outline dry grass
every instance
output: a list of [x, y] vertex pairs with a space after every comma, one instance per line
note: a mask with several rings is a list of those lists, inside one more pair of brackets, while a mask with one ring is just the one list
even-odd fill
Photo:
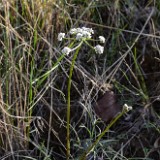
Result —
[[160, 148], [160, 111], [159, 107], [160, 101], [160, 74], [159, 70], [160, 66], [160, 35], [159, 31], [160, 23], [159, 19], [160, 15], [160, 2], [155, 0], [147, 1], [108, 1], [104, 0], [98, 1], [89, 0], [83, 1], [73, 1], [40, 0], [32, 1], [18, 0], [6, 1], [0, 1], [0, 98], [0, 155], [1, 159], [13, 160], [30, 159], [43, 160], [56, 159], [66, 159], [66, 123], [67, 89], [69, 74], [69, 70], [73, 56], [73, 54], [61, 59], [61, 49], [71, 43], [67, 41], [59, 43], [57, 39], [58, 32], [69, 32], [70, 28], [85, 26], [93, 28], [95, 32], [95, 37], [102, 35], [106, 37], [105, 50], [101, 56], [96, 54], [87, 46], [83, 46], [80, 50], [74, 68], [71, 89], [71, 122], [70, 126], [71, 130], [70, 134], [71, 140], [71, 154], [70, 159], [78, 159], [105, 129], [107, 124], [100, 120], [94, 112], [93, 104], [108, 90], [113, 90], [118, 98], [118, 102], [121, 106], [125, 103], [133, 106], [133, 110], [125, 115], [117, 122], [112, 127], [94, 147], [85, 159], [109, 159], [116, 160], [135, 159], [156, 160], [160, 159], [159, 146]]

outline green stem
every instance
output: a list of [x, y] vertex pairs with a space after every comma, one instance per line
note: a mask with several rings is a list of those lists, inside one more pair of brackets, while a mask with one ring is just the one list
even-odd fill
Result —
[[59, 65], [59, 64], [63, 58], [64, 58], [66, 54], [62, 54], [58, 59], [57, 61], [50, 70], [45, 73], [39, 77], [35, 79], [32, 83], [33, 84], [36, 82], [41, 80], [41, 83], [39, 81], [39, 85], [45, 80], [43, 79], [46, 79], [52, 71], [56, 69]]
[[75, 63], [77, 57], [80, 49], [81, 44], [82, 46], [83, 41], [81, 41], [81, 43], [76, 47], [76, 51], [73, 57], [70, 69], [69, 76], [68, 87], [67, 91], [68, 91], [67, 108], [67, 160], [69, 159], [70, 155], [70, 100], [71, 102], [70, 96], [71, 84], [72, 80], [72, 76]]
[[116, 116], [114, 120], [113, 118], [113, 122], [112, 120], [111, 122], [105, 129], [98, 137], [95, 141], [96, 142], [92, 143], [92, 145], [88, 147], [86, 151], [81, 155], [80, 160], [85, 160], [87, 156], [94, 147], [94, 146], [98, 145], [97, 144], [100, 140], [110, 128], [115, 122], [116, 124], [116, 121], [127, 111], [124, 110]]

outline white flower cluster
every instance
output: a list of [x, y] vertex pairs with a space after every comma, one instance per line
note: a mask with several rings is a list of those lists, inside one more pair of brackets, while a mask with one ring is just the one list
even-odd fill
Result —
[[[92, 28], [82, 27], [80, 28], [72, 28], [69, 33], [71, 34], [69, 35], [74, 35], [76, 39], [76, 40], [80, 41], [84, 41], [88, 40], [92, 38], [92, 34], [94, 34], [94, 32]], [[104, 47], [103, 46], [98, 44], [99, 45], [97, 45], [94, 47], [93, 47], [96, 53], [99, 54], [103, 54], [104, 50]], [[72, 48], [66, 47], [64, 47], [62, 51], [62, 53], [66, 54], [67, 55], [72, 51], [73, 51], [77, 48], [70, 49]], [[65, 37], [65, 33], [59, 33], [58, 36], [58, 41], [62, 41]], [[104, 44], [105, 42], [105, 38], [103, 36], [99, 36], [99, 42]]]
[[64, 47], [62, 51], [63, 54], [69, 55], [69, 54], [71, 51], [72, 50], [68, 47]]
[[96, 53], [101, 54], [103, 54], [104, 50], [104, 47], [100, 45], [96, 45], [94, 48]]
[[90, 32], [88, 33], [94, 34], [94, 32], [92, 28], [83, 27], [81, 28], [74, 28], [70, 30], [70, 34], [74, 34], [81, 33], [85, 31], [86, 32]]
[[91, 39], [92, 35], [93, 33], [94, 35], [94, 32], [92, 28], [83, 27], [81, 28], [74, 28], [70, 30], [70, 34], [72, 35], [76, 35], [76, 40], [80, 40], [78, 41], [85, 39]]
[[129, 105], [125, 104], [123, 106], [123, 111], [128, 112], [133, 109], [132, 106], [127, 106]]
[[62, 41], [63, 39], [64, 37], [65, 39], [65, 33], [59, 33], [58, 36], [58, 41]]
[[101, 43], [105, 43], [105, 38], [103, 36], [99, 36], [99, 40]]

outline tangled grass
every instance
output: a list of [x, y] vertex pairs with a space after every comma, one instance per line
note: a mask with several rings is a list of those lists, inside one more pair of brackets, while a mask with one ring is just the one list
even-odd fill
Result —
[[[158, 0], [134, 1], [103, 0], [99, 1], [91, 0], [82, 1], [68, 0], [70, 1], [54, 0], [28, 0], [9, 0], [11, 1], [1, 0], [0, 5], [0, 98], [0, 159], [13, 160], [30, 159], [34, 160], [67, 159], [124, 159], [136, 159], [160, 160], [160, 140], [159, 136], [160, 132], [160, 74], [159, 70], [160, 66], [160, 35], [159, 31], [160, 25], [160, 3]], [[59, 33], [64, 33], [68, 36], [71, 28], [84, 27], [93, 28], [95, 32], [92, 38], [94, 39], [99, 36], [105, 36], [104, 51], [100, 50], [102, 54], [96, 54], [93, 46], [97, 46], [97, 41], [90, 41], [90, 44], [81, 46], [73, 65], [74, 52], [68, 55], [62, 54], [63, 47], [71, 45], [75, 47], [71, 39], [59, 42], [57, 38]], [[133, 110], [126, 113], [116, 122], [113, 116], [113, 121], [105, 123], [95, 113], [94, 106], [107, 90], [112, 90], [117, 98], [117, 103], [121, 106], [126, 103], [132, 106]], [[70, 95], [70, 115], [67, 123], [67, 102], [68, 92]], [[69, 152], [66, 158], [67, 128], [67, 124], [70, 129], [69, 132]], [[69, 80], [71, 89], [67, 90]], [[73, 70], [70, 72], [71, 65]], [[78, 38], [82, 38], [80, 34]], [[108, 130], [104, 130], [109, 126]]]

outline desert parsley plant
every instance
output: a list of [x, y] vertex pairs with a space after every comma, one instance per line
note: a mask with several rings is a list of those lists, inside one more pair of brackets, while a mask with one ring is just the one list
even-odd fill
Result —
[[[91, 28], [81, 27], [83, 28], [75, 28], [71, 29], [68, 36], [67, 37], [65, 33], [59, 33], [58, 36], [58, 41], [69, 40], [67, 39], [71, 40], [71, 43], [67, 46], [64, 47], [61, 52], [62, 52], [64, 56], [67, 55], [67, 56], [72, 53], [74, 54], [70, 68], [68, 84], [68, 88], [67, 93], [68, 91], [67, 104], [67, 144], [66, 146], [67, 150], [67, 154], [66, 156], [68, 160], [70, 157], [70, 95], [71, 87], [72, 75], [75, 63], [77, 57], [80, 52], [79, 51], [82, 45], [87, 45], [93, 49], [94, 49], [96, 54], [103, 54], [104, 50], [104, 46], [100, 45], [105, 43], [105, 39], [103, 36], [99, 36], [98, 38], [99, 39], [94, 41], [101, 43], [94, 46], [92, 46], [89, 42], [91, 39], [93, 42], [92, 36], [94, 33], [93, 29]], [[92, 145], [88, 147], [88, 149], [81, 155], [80, 159], [83, 160], [86, 158], [86, 157], [94, 147], [109, 129], [122, 115], [131, 110], [132, 110], [132, 107], [127, 105], [128, 104], [124, 104], [122, 111], [122, 112], [117, 115], [113, 120], [106, 128], [98, 137]], [[76, 47], [71, 47], [74, 46]]]
[[[89, 42], [91, 39], [93, 42], [92, 36], [94, 33], [93, 29], [91, 28], [83, 27], [81, 28], [72, 28], [69, 32], [68, 36], [67, 37], [65, 33], [59, 33], [58, 36], [58, 41], [69, 40], [67, 39], [71, 40], [71, 43], [67, 46], [64, 47], [61, 52], [64, 54], [62, 55], [67, 55], [67, 56], [72, 53], [74, 54], [70, 68], [68, 84], [68, 88], [67, 90], [68, 94], [67, 101], [67, 159], [69, 159], [70, 155], [70, 95], [71, 85], [72, 75], [75, 63], [77, 57], [80, 52], [79, 51], [82, 45], [87, 45], [93, 49], [94, 49], [96, 54], [103, 54], [104, 50], [104, 46], [97, 44], [96, 46], [92, 46]], [[103, 36], [99, 36], [99, 38], [98, 40], [94, 40], [102, 44], [106, 43], [105, 42], [105, 38]], [[74, 46], [76, 47], [71, 47]]]

